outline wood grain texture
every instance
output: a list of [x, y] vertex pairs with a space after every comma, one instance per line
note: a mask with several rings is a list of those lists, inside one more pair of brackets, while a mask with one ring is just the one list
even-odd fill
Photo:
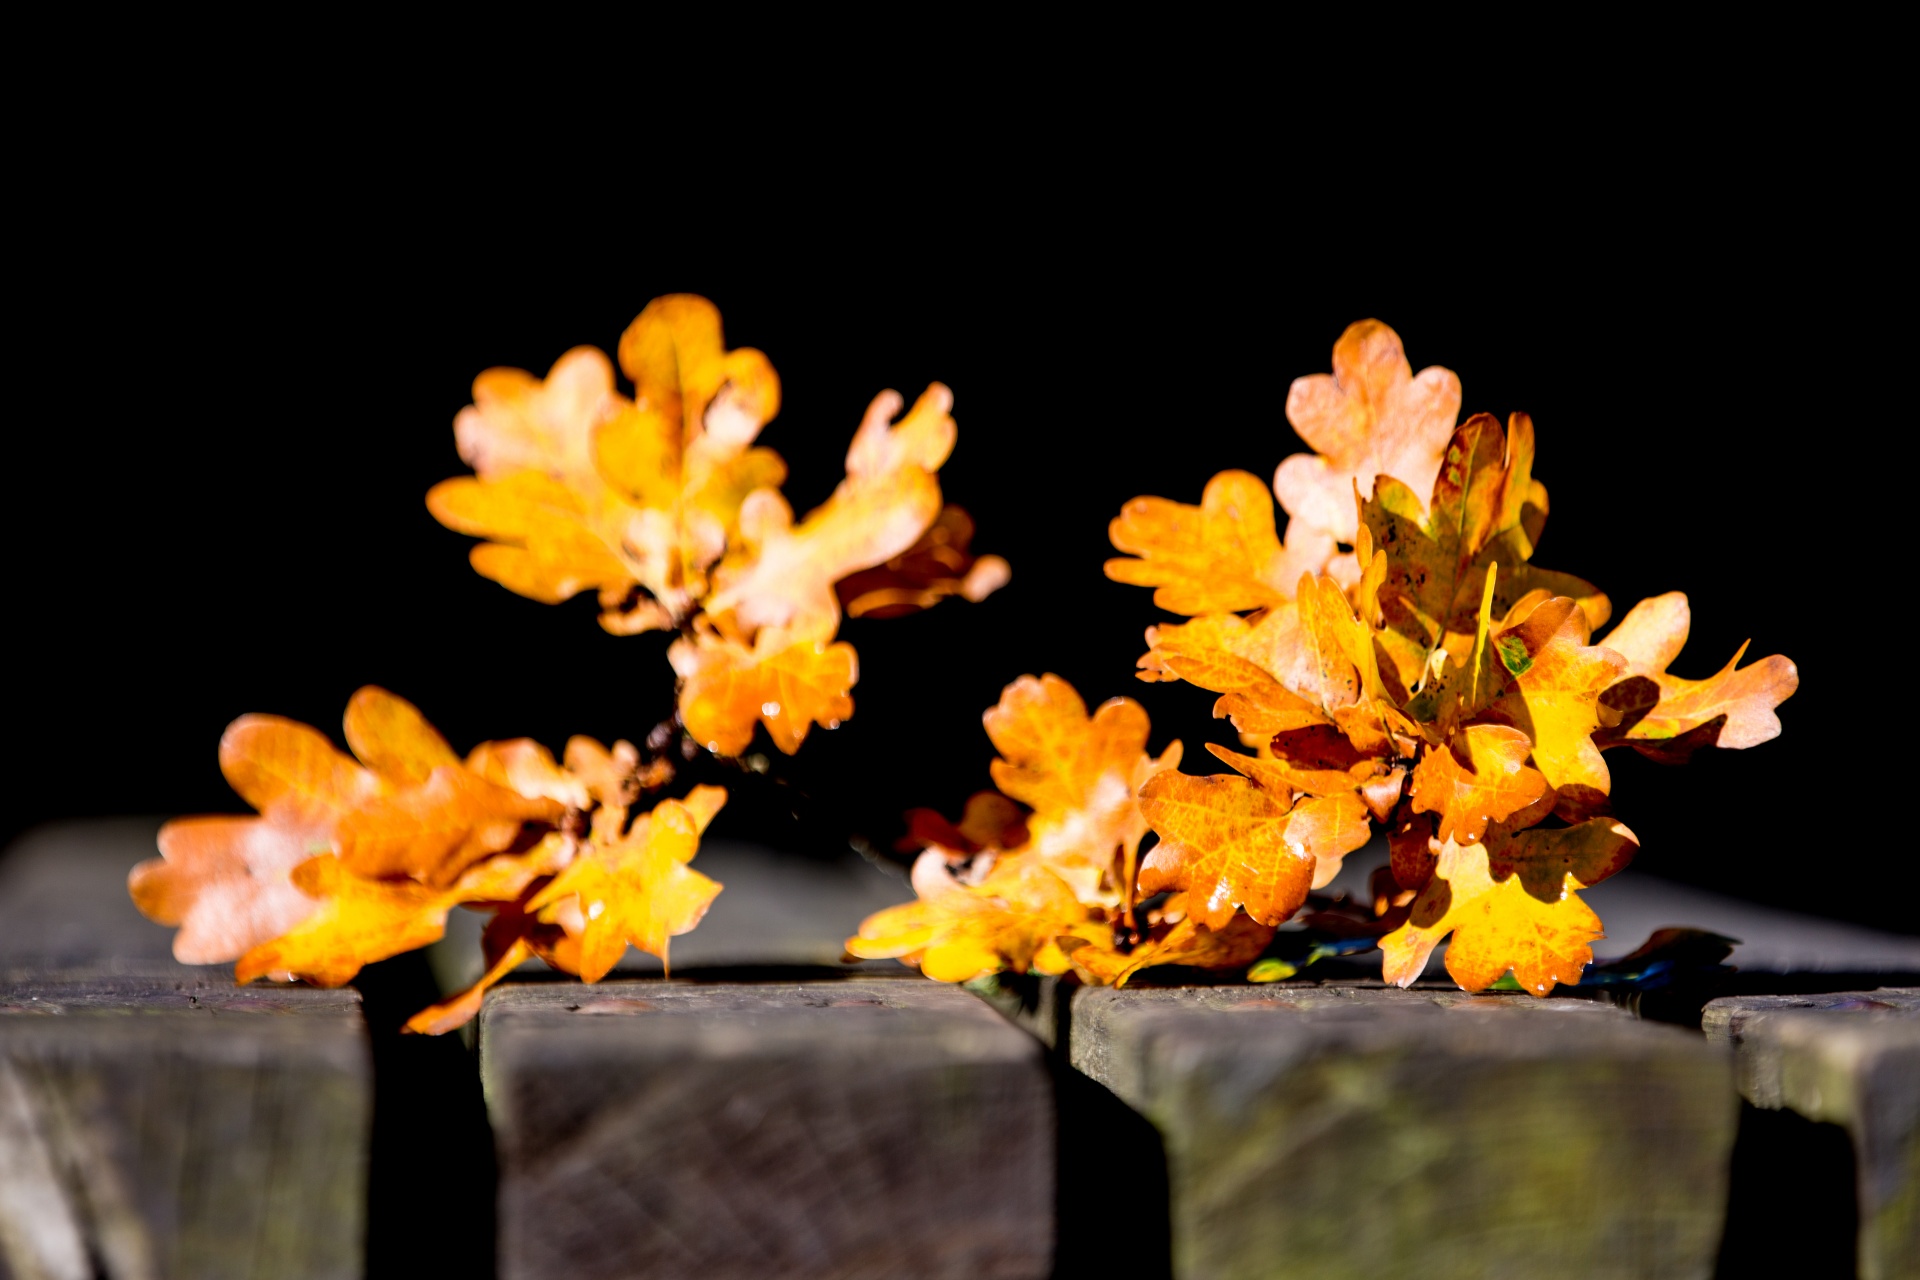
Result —
[[559, 1277], [927, 1277], [1038, 1277], [1048, 1275], [1052, 1258], [1055, 1154], [1052, 1092], [1039, 1045], [964, 992], [904, 976], [787, 983], [699, 984], [676, 980], [506, 986], [491, 993], [481, 1019], [482, 1072], [500, 1155], [500, 1274], [513, 1280]]
[[1859, 1215], [1857, 1255], [1859, 1274], [1869, 1280], [1920, 1275], [1920, 988], [1883, 988], [1871, 991], [1809, 995], [1726, 997], [1707, 1004], [1702, 1024], [1710, 1039], [1734, 1047], [1741, 1094], [1756, 1108], [1794, 1111], [1810, 1120], [1843, 1126], [1853, 1143]]
[[179, 966], [166, 951], [167, 931], [140, 918], [125, 895], [126, 868], [149, 852], [153, 824], [84, 824], [34, 833], [0, 862], [0, 1274], [23, 1277], [349, 1277], [361, 1274], [372, 1081], [367, 1040], [356, 992], [234, 986], [226, 967]]
[[1737, 1107], [1726, 1053], [1679, 1029], [1648, 1024], [1594, 1002], [1328, 985], [1324, 987], [1083, 990], [1073, 996], [1072, 1063], [1147, 1116], [1164, 1138], [1171, 1192], [1174, 1271], [1181, 1277], [1263, 1277], [1283, 1272], [1290, 1277], [1603, 1277], [1630, 1280], [1710, 1276], [1720, 1234]]

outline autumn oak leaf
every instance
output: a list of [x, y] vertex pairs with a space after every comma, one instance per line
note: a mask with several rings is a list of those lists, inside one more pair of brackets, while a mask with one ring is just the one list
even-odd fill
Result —
[[1456, 374], [1435, 366], [1414, 375], [1397, 332], [1375, 319], [1349, 325], [1333, 348], [1333, 373], [1296, 378], [1289, 390], [1285, 414], [1297, 433], [1317, 453], [1290, 455], [1278, 467], [1272, 487], [1294, 523], [1320, 532], [1326, 540], [1350, 544], [1355, 540], [1356, 516], [1353, 493], [1371, 494], [1376, 475], [1390, 475], [1418, 493], [1430, 492], [1461, 409], [1461, 387]]
[[1002, 855], [982, 883], [976, 886], [944, 885], [929, 897], [882, 910], [867, 919], [845, 945], [848, 955], [866, 959], [894, 958], [918, 966], [927, 977], [946, 982], [962, 982], [1000, 971], [1064, 974], [1070, 964], [1058, 941], [1066, 937], [1110, 945], [1111, 928], [1076, 897], [1072, 887], [1031, 852]]
[[1316, 878], [1316, 858], [1325, 858], [1337, 866], [1340, 859], [1366, 842], [1369, 832], [1365, 810], [1356, 796], [1307, 799], [1296, 806], [1238, 776], [1198, 777], [1169, 771], [1147, 782], [1140, 794], [1141, 809], [1160, 839], [1141, 865], [1140, 886], [1146, 894], [1171, 889], [1186, 891], [1191, 917], [1212, 929], [1224, 929], [1240, 907], [1258, 924], [1280, 925], [1302, 905]]
[[1748, 646], [1744, 643], [1721, 672], [1704, 680], [1688, 680], [1667, 674], [1667, 667], [1684, 648], [1690, 628], [1690, 608], [1685, 594], [1674, 592], [1638, 602], [1602, 642], [1627, 660], [1623, 676], [1600, 697], [1617, 718], [1617, 725], [1596, 735], [1603, 747], [1629, 746], [1657, 760], [1683, 760], [1702, 744], [1742, 750], [1777, 737], [1782, 729], [1775, 709], [1798, 689], [1798, 672], [1791, 660], [1775, 654], [1743, 668], [1738, 665]]
[[1228, 471], [1215, 476], [1206, 486], [1199, 508], [1148, 496], [1130, 501], [1109, 526], [1113, 546], [1135, 557], [1107, 560], [1105, 574], [1114, 581], [1156, 587], [1154, 603], [1171, 612], [1192, 615], [1242, 611], [1286, 602], [1302, 572], [1318, 571], [1335, 550], [1330, 539], [1317, 539], [1306, 545], [1282, 544], [1276, 533], [1272, 497], [1260, 479], [1246, 472]]
[[1129, 698], [1110, 699], [1089, 716], [1081, 696], [1062, 678], [1052, 674], [1022, 677], [1007, 686], [996, 706], [983, 714], [985, 730], [1001, 757], [991, 763], [991, 776], [1001, 792], [1033, 810], [1026, 822], [1029, 848], [1087, 902], [1118, 899], [1131, 875], [1139, 845], [1148, 828], [1135, 797], [1149, 779], [1178, 764], [1182, 746], [1174, 741], [1157, 760], [1145, 751], [1150, 726], [1145, 710]]
[[587, 982], [597, 982], [618, 963], [630, 944], [667, 961], [671, 937], [693, 930], [723, 886], [685, 865], [697, 854], [700, 836], [726, 796], [720, 787], [699, 787], [686, 801], [666, 800], [635, 821], [624, 839], [595, 846], [577, 858], [528, 901], [530, 911], [549, 909], [573, 896], [586, 923], [580, 939], [580, 976]]
[[1596, 819], [1568, 828], [1526, 831], [1511, 839], [1495, 834], [1482, 844], [1462, 845], [1448, 840], [1440, 849], [1432, 880], [1414, 901], [1408, 923], [1381, 940], [1386, 980], [1405, 987], [1419, 977], [1433, 948], [1452, 932], [1445, 964], [1450, 975], [1467, 991], [1485, 990], [1510, 970], [1524, 989], [1544, 997], [1556, 983], [1575, 985], [1592, 959], [1591, 942], [1604, 936], [1599, 919], [1574, 891], [1611, 874], [1630, 859], [1638, 840], [1623, 826], [1608, 819]]

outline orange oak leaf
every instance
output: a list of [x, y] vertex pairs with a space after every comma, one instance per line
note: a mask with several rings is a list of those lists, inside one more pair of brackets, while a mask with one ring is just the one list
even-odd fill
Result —
[[1320, 531], [1329, 542], [1354, 543], [1356, 528], [1354, 493], [1371, 494], [1376, 475], [1391, 475], [1419, 495], [1431, 491], [1461, 408], [1461, 388], [1457, 376], [1442, 367], [1430, 367], [1414, 375], [1395, 330], [1376, 320], [1362, 320], [1347, 327], [1333, 347], [1333, 373], [1296, 378], [1289, 390], [1285, 413], [1297, 433], [1317, 454], [1294, 454], [1281, 462], [1274, 479], [1273, 489], [1295, 524]]
[[568, 809], [585, 811], [595, 798], [584, 775], [561, 768], [546, 747], [529, 738], [480, 743], [465, 760], [467, 768], [485, 781], [529, 797], [542, 797], [556, 801]]
[[367, 964], [434, 942], [443, 935], [447, 912], [454, 904], [458, 895], [403, 879], [372, 879], [355, 875], [335, 855], [323, 854], [306, 860], [292, 872], [292, 884], [321, 904], [311, 915], [285, 934], [250, 948], [236, 964], [235, 981], [244, 983], [258, 977], [288, 973], [325, 988], [345, 985]]
[[439, 1035], [457, 1029], [479, 1014], [487, 991], [533, 955], [533, 948], [525, 935], [514, 939], [474, 984], [445, 1001], [431, 1005], [412, 1016], [404, 1025], [404, 1031], [415, 1034]]
[[694, 740], [723, 755], [737, 755], [748, 749], [756, 723], [764, 724], [776, 745], [788, 755], [796, 752], [815, 723], [832, 730], [854, 713], [850, 689], [858, 678], [857, 654], [851, 644], [793, 637], [782, 628], [764, 628], [751, 644], [703, 619], [691, 636], [679, 638], [669, 649], [669, 659], [681, 679], [679, 706], [681, 720]]
[[348, 746], [363, 765], [396, 785], [416, 785], [426, 782], [437, 768], [460, 765], [459, 757], [413, 704], [375, 686], [365, 686], [352, 694], [342, 723]]
[[1111, 931], [1096, 909], [1083, 905], [1067, 882], [1048, 868], [1036, 853], [1003, 854], [978, 886], [944, 884], [928, 897], [882, 910], [867, 918], [845, 945], [848, 955], [866, 959], [894, 958], [918, 967], [928, 977], [943, 982], [962, 982], [1000, 971], [1064, 974], [1070, 963], [1058, 940], [1076, 938], [1110, 946]]
[[998, 555], [976, 556], [968, 551], [975, 530], [972, 519], [962, 508], [948, 505], [913, 546], [879, 566], [856, 572], [834, 584], [836, 593], [848, 616], [886, 618], [925, 610], [942, 599], [955, 595], [977, 603], [1011, 580], [1010, 565]]
[[1367, 842], [1366, 811], [1355, 795], [1309, 799], [1294, 805], [1238, 776], [1197, 777], [1169, 771], [1154, 778], [1140, 790], [1140, 807], [1160, 840], [1142, 863], [1140, 886], [1146, 894], [1172, 889], [1185, 890], [1192, 918], [1212, 929], [1225, 929], [1237, 906], [1262, 925], [1279, 925], [1298, 909], [1316, 878], [1316, 860], [1324, 858], [1337, 869], [1340, 859]]
[[540, 911], [543, 921], [558, 918], [551, 909], [566, 898], [575, 897], [585, 925], [579, 934], [581, 978], [596, 983], [616, 965], [630, 943], [667, 961], [670, 938], [693, 930], [723, 886], [686, 866], [697, 852], [700, 836], [726, 796], [722, 788], [700, 787], [684, 801], [666, 800], [635, 821], [623, 839], [598, 844], [584, 852], [528, 901], [529, 910]]
[[437, 767], [424, 782], [376, 796], [337, 819], [332, 828], [334, 850], [347, 868], [359, 876], [407, 875], [438, 885], [449, 884], [472, 863], [512, 845], [527, 822], [557, 823], [566, 813], [565, 805], [546, 797], [529, 797], [487, 781], [459, 764]]
[[190, 965], [232, 962], [251, 948], [288, 932], [313, 913], [319, 904], [292, 883], [292, 869], [330, 846], [321, 832], [259, 818], [201, 817], [174, 820], [163, 826], [157, 838], [162, 857], [140, 863], [129, 874], [129, 889], [136, 906], [151, 920], [179, 928], [171, 947], [176, 960]]
[[611, 362], [593, 347], [577, 348], [561, 358], [543, 382], [519, 370], [492, 369], [475, 381], [474, 403], [455, 420], [456, 443], [477, 476], [445, 481], [427, 496], [435, 518], [459, 531], [489, 539], [471, 553], [475, 570], [521, 594], [552, 604], [588, 589], [599, 590], [606, 628], [621, 633], [677, 625], [706, 592], [706, 571], [723, 554], [748, 494], [783, 482], [786, 468], [775, 453], [747, 446], [779, 407], [778, 380], [764, 356], [754, 350], [725, 351], [718, 312], [704, 298], [674, 295], [653, 300], [621, 338], [620, 363], [636, 385], [633, 402], [614, 390]]
[[1243, 611], [1287, 602], [1302, 572], [1318, 572], [1336, 551], [1331, 538], [1297, 535], [1291, 525], [1286, 546], [1276, 534], [1272, 497], [1260, 479], [1243, 471], [1225, 471], [1208, 482], [1198, 508], [1154, 497], [1134, 498], [1109, 525], [1110, 540], [1117, 549], [1134, 557], [1107, 560], [1105, 574], [1115, 581], [1155, 587], [1154, 603], [1171, 612], [1192, 615]]
[[1147, 825], [1135, 797], [1143, 783], [1178, 764], [1182, 746], [1174, 741], [1157, 760], [1144, 751], [1150, 728], [1145, 710], [1129, 698], [1110, 699], [1089, 716], [1084, 701], [1068, 682], [1049, 673], [1040, 677], [1024, 676], [1005, 687], [997, 705], [982, 715], [986, 731], [1002, 758], [991, 762], [991, 774], [1000, 792], [1030, 807], [1028, 848], [1070, 884], [1083, 902], [1110, 904], [1124, 896]]
[[1225, 969], [1244, 968], [1258, 958], [1274, 937], [1275, 929], [1255, 922], [1243, 913], [1235, 913], [1224, 929], [1213, 930], [1188, 916], [1156, 929], [1148, 939], [1125, 952], [1093, 942], [1067, 948], [1069, 963], [1087, 985], [1123, 986], [1145, 968], [1170, 965]]
[[[1268, 670], [1224, 646], [1208, 646], [1204, 634], [1182, 628], [1179, 640], [1159, 642], [1148, 655], [1161, 671], [1222, 695], [1214, 707], [1215, 718], [1229, 718], [1241, 733], [1263, 737], [1328, 722], [1323, 709], [1286, 686]], [[1288, 607], [1288, 617], [1297, 617], [1297, 612]], [[1220, 615], [1240, 623], [1234, 615]]]
[[854, 573], [886, 563], [911, 549], [942, 512], [941, 493], [934, 475], [951, 451], [955, 437], [951, 391], [936, 382], [895, 425], [888, 425], [903, 403], [897, 392], [884, 392], [874, 399], [848, 451], [846, 477], [827, 501], [795, 525], [791, 508], [775, 490], [763, 488], [748, 496], [739, 513], [741, 544], [715, 571], [716, 590], [707, 607], [712, 613], [731, 612], [745, 632], [776, 626], [801, 634], [831, 634], [841, 615], [834, 583]]
[[1490, 822], [1501, 821], [1541, 799], [1549, 787], [1541, 773], [1525, 764], [1533, 748], [1525, 733], [1508, 725], [1474, 724], [1461, 727], [1442, 747], [1425, 752], [1412, 772], [1410, 791], [1413, 811], [1438, 815], [1438, 839], [1466, 844], [1480, 840]]
[[1604, 818], [1567, 828], [1527, 831], [1509, 840], [1495, 835], [1482, 844], [1465, 846], [1449, 841], [1441, 847], [1432, 879], [1414, 901], [1408, 922], [1381, 940], [1386, 980], [1405, 987], [1419, 977], [1434, 946], [1452, 932], [1445, 964], [1450, 975], [1467, 991], [1484, 990], [1510, 969], [1522, 987], [1538, 997], [1548, 994], [1556, 983], [1575, 984], [1592, 959], [1591, 942], [1604, 936], [1599, 919], [1574, 891], [1587, 886], [1582, 873], [1603, 879], [1630, 858], [1638, 840], [1625, 827]]
[[1717, 675], [1698, 681], [1671, 676], [1666, 669], [1684, 647], [1690, 628], [1690, 608], [1684, 593], [1674, 592], [1639, 602], [1606, 637], [1603, 643], [1627, 660], [1623, 677], [1603, 693], [1601, 701], [1618, 717], [1618, 723], [1597, 735], [1603, 747], [1630, 746], [1655, 759], [1682, 760], [1703, 744], [1741, 750], [1775, 738], [1782, 730], [1775, 709], [1798, 689], [1797, 667], [1786, 657], [1773, 655], [1742, 668], [1738, 664], [1748, 648], [1746, 643]]

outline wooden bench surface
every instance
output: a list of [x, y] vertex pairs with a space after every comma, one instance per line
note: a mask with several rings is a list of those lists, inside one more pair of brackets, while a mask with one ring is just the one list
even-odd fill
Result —
[[349, 1277], [361, 1274], [372, 1088], [370, 1055], [357, 992], [284, 987], [234, 987], [229, 966], [185, 966], [170, 957], [171, 931], [141, 918], [126, 895], [126, 870], [149, 852], [156, 823], [135, 820], [40, 829], [14, 847], [0, 866], [0, 1258], [19, 1276], [93, 1276], [97, 1265], [114, 1277]]

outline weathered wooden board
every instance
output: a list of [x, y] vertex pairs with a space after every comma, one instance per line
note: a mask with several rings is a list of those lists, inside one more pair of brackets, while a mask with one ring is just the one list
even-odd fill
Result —
[[1052, 1259], [1055, 1155], [1052, 1091], [1039, 1045], [964, 992], [911, 977], [728, 984], [654, 980], [509, 985], [491, 992], [480, 1020], [481, 1062], [500, 1163], [500, 1270], [510, 1280], [556, 1277], [753, 1277], [1041, 1277]]
[[1708, 1003], [1701, 1023], [1709, 1039], [1734, 1047], [1740, 1093], [1756, 1108], [1794, 1111], [1810, 1120], [1843, 1126], [1852, 1140], [1856, 1169], [1859, 1274], [1870, 1279], [1920, 1276], [1920, 989], [1880, 989], [1874, 991], [1797, 996], [1742, 996]]
[[356, 993], [233, 985], [227, 968], [179, 966], [167, 953], [169, 931], [142, 920], [126, 897], [125, 871], [151, 849], [153, 823], [43, 828], [0, 859], [0, 1273], [28, 1277], [347, 1277], [361, 1274], [372, 1066]]
[[1737, 1108], [1727, 1051], [1679, 1029], [1648, 1024], [1596, 1002], [1346, 986], [1082, 990], [1072, 998], [1071, 1062], [1145, 1115], [1163, 1135], [1171, 1196], [1174, 1272], [1181, 1277], [1540, 1277], [1637, 1279], [1710, 1276], [1720, 1235]]

